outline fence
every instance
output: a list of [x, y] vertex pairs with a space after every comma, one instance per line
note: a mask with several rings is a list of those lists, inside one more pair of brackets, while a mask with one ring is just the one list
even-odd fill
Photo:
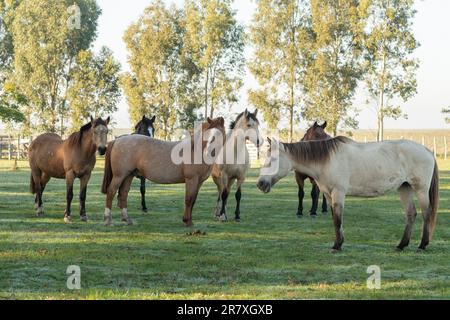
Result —
[[[386, 140], [408, 139], [424, 145], [433, 152], [437, 158], [442, 158], [447, 160], [449, 156], [450, 130], [410, 131], [402, 131], [391, 131], [386, 133]], [[32, 137], [22, 138], [7, 136], [0, 136], [0, 159], [26, 159], [28, 156], [28, 148], [32, 140]], [[372, 131], [359, 130], [354, 132], [353, 133], [351, 138], [359, 142], [372, 142], [376, 141], [376, 134]], [[251, 162], [253, 163], [260, 159], [258, 150], [253, 144], [249, 143], [247, 145], [249, 152]], [[116, 134], [112, 134], [108, 139], [113, 139]]]

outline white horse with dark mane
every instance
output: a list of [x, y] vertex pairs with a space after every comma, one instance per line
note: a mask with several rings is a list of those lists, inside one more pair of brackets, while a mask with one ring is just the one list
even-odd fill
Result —
[[403, 140], [363, 144], [344, 137], [338, 137], [330, 140], [303, 142], [288, 144], [269, 139], [270, 147], [268, 155], [257, 185], [259, 189], [266, 193], [270, 192], [272, 187], [292, 170], [302, 173], [314, 179], [332, 206], [336, 237], [332, 252], [340, 251], [344, 241], [343, 230], [343, 215], [344, 203], [346, 195], [360, 197], [377, 197], [393, 191], [399, 191], [401, 201], [404, 207], [406, 216], [406, 225], [403, 237], [397, 248], [402, 250], [409, 245], [412, 229], [417, 214], [412, 196], [416, 195], [423, 215], [423, 224], [422, 239], [418, 249], [425, 250], [431, 239], [436, 224], [439, 198], [439, 180], [437, 163], [431, 152], [423, 146], [411, 141]]

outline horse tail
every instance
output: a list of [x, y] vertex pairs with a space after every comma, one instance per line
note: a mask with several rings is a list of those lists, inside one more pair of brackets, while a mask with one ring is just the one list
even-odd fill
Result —
[[33, 174], [30, 174], [30, 193], [32, 194], [36, 194], [36, 189], [35, 182], [33, 176]]
[[436, 160], [435, 163], [434, 170], [430, 187], [429, 191], [430, 211], [430, 238], [432, 237], [436, 224], [437, 220], [439, 201], [439, 171], [438, 166]]
[[113, 174], [111, 164], [111, 155], [113, 147], [115, 141], [113, 141], [108, 144], [105, 159], [104, 175], [103, 180], [101, 192], [104, 194], [107, 194], [108, 188], [112, 180], [113, 176]]

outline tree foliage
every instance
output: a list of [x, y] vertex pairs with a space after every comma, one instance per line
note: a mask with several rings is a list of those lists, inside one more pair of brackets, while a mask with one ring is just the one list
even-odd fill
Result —
[[294, 121], [300, 110], [302, 86], [308, 64], [310, 60], [310, 47], [312, 40], [310, 13], [308, 2], [301, 0], [292, 1], [288, 0], [259, 0], [257, 4], [257, 8], [250, 29], [249, 38], [255, 48], [254, 55], [248, 67], [259, 83], [259, 88], [249, 91], [249, 101], [262, 110], [270, 128], [275, 129], [286, 114], [289, 122], [289, 136], [292, 141]]
[[197, 74], [198, 83], [197, 90], [203, 94], [204, 115], [206, 119], [207, 116], [213, 117], [216, 110], [219, 106], [228, 106], [238, 101], [237, 93], [242, 86], [242, 76], [244, 65], [244, 28], [235, 20], [235, 13], [231, 7], [232, 0], [186, 0], [184, 10], [185, 22], [184, 20], [185, 32], [183, 39], [183, 53], [185, 61], [190, 61], [190, 73]]
[[412, 21], [415, 15], [414, 0], [371, 0], [369, 21], [368, 26], [369, 30], [365, 39], [365, 75], [367, 88], [372, 97], [377, 101], [378, 127], [378, 140], [383, 140], [384, 134], [384, 118], [399, 118], [403, 113], [400, 107], [396, 105], [394, 99], [399, 96], [403, 101], [407, 101], [417, 92], [416, 71], [418, 67], [418, 61], [412, 55], [419, 45], [412, 31]]
[[115, 61], [111, 50], [103, 46], [98, 55], [89, 50], [85, 51], [80, 51], [76, 59], [75, 65], [70, 75], [71, 80], [67, 93], [67, 100], [70, 106], [70, 113], [71, 123], [73, 128], [79, 128], [92, 116], [99, 117], [103, 117], [117, 111], [117, 105], [121, 95], [119, 81], [120, 64]]
[[[27, 97], [28, 103], [25, 113], [29, 122], [36, 120], [38, 127], [46, 131], [56, 132], [58, 128], [63, 135], [68, 112], [67, 95], [67, 90], [70, 86], [70, 76], [74, 67], [78, 53], [89, 48], [96, 36], [97, 20], [100, 14], [100, 10], [95, 0], [74, 0], [57, 1], [35, 0], [22, 0], [14, 11], [14, 16], [11, 27], [14, 49], [14, 75], [12, 79], [20, 92]], [[72, 17], [72, 13], [67, 9], [75, 3], [79, 7], [81, 15], [80, 28], [72, 28], [68, 23]]]
[[366, 23], [369, 0], [343, 0], [339, 1], [331, 0], [311, 0], [312, 28], [315, 35], [313, 54], [313, 61], [308, 69], [305, 84], [305, 91], [307, 98], [307, 103], [303, 114], [306, 119], [313, 120], [321, 119], [328, 122], [328, 126], [336, 136], [338, 126], [355, 127], [357, 124], [351, 114], [354, 94], [362, 75], [361, 59], [363, 51], [364, 30]]

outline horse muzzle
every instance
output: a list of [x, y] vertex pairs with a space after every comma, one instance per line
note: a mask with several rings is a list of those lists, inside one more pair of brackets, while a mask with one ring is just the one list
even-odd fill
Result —
[[99, 154], [103, 156], [104, 154], [105, 156], [106, 151], [106, 147], [98, 147], [98, 150]]
[[271, 189], [271, 183], [267, 181], [263, 180], [259, 180], [259, 182], [257, 184], [258, 189], [259, 189], [263, 192], [267, 194], [268, 193], [270, 193]]

